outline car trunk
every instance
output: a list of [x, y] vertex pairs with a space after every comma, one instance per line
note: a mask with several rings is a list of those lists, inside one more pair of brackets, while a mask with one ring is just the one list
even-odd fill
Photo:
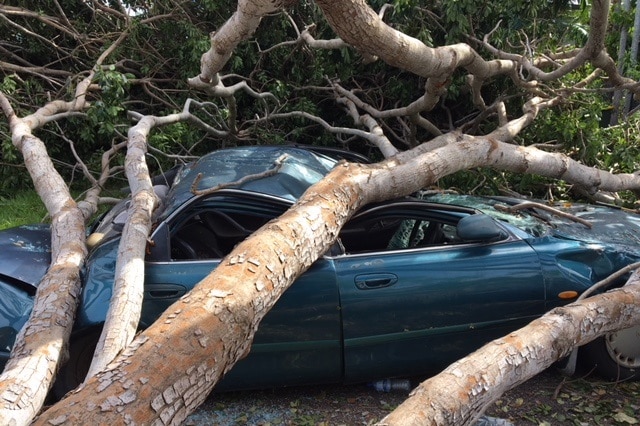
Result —
[[14, 285], [22, 287], [26, 291], [33, 293], [49, 267], [51, 260], [51, 237], [49, 225], [38, 225], [22, 226], [0, 231], [0, 276]]

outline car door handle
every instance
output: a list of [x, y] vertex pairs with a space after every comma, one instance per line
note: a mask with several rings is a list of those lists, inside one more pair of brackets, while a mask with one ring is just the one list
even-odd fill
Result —
[[154, 284], [145, 288], [145, 297], [156, 299], [171, 299], [178, 298], [182, 296], [186, 293], [186, 289], [184, 286], [176, 284]]
[[354, 280], [356, 287], [363, 290], [370, 289], [382, 288], [390, 286], [394, 284], [398, 281], [398, 277], [394, 274], [390, 273], [382, 273], [378, 274], [361, 274], [356, 276]]

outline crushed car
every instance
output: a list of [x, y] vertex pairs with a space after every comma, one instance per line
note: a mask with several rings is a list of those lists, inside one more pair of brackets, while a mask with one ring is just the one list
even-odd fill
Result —
[[[640, 259], [640, 216], [615, 207], [573, 204], [558, 209], [513, 198], [424, 193], [367, 206], [352, 217], [342, 230], [336, 243], [286, 291], [261, 323], [248, 356], [236, 364], [215, 389], [222, 390], [276, 387], [308, 384], [369, 382], [386, 378], [423, 376], [433, 373], [479, 347], [526, 324], [555, 307], [569, 304], [599, 281]], [[367, 160], [338, 150], [313, 150], [291, 146], [252, 146], [218, 150], [161, 177], [158, 192], [164, 196], [156, 214], [145, 266], [144, 298], [140, 328], [149, 327], [161, 313], [209, 274], [238, 243], [289, 208], [308, 188], [326, 175], [342, 157], [354, 162]], [[91, 225], [91, 247], [82, 272], [83, 291], [71, 340], [70, 358], [60, 373], [54, 389], [60, 396], [82, 382], [105, 319], [112, 292], [117, 252], [129, 202], [124, 199]], [[34, 225], [0, 231], [0, 365], [6, 363], [17, 334], [29, 316], [38, 284], [50, 263], [50, 226]], [[640, 326], [602, 337], [580, 349], [580, 361], [609, 379], [640, 379]], [[622, 277], [612, 285], [622, 285], [627, 277]]]

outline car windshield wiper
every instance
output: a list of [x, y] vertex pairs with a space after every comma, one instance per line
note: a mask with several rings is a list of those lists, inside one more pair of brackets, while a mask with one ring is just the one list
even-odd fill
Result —
[[[529, 210], [538, 209], [551, 213], [553, 215], [560, 217], [582, 224], [591, 230], [592, 224], [590, 222], [572, 214], [544, 204], [530, 201], [525, 201], [520, 203], [508, 206], [503, 204], [496, 204], [494, 207], [498, 210], [510, 213], [514, 213], [525, 209]], [[537, 216], [544, 221], [544, 218]]]

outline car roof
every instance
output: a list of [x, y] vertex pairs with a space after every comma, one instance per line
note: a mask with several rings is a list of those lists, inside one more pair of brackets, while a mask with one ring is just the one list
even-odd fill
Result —
[[[157, 219], [164, 220], [186, 203], [199, 196], [193, 193], [192, 189], [195, 182], [197, 191], [205, 191], [212, 188], [228, 188], [273, 196], [293, 203], [311, 186], [328, 174], [338, 161], [345, 158], [343, 150], [319, 150], [297, 145], [263, 146], [236, 147], [218, 150], [203, 156], [197, 160], [184, 166], [177, 172], [170, 190], [163, 202], [164, 207]], [[544, 233], [547, 229], [535, 218], [498, 212], [493, 207], [495, 199], [454, 194], [441, 194], [423, 196], [416, 194], [418, 198], [443, 205], [456, 205], [476, 209], [519, 227], [535, 235]], [[276, 170], [276, 163], [285, 155], [282, 166]], [[359, 162], [365, 162], [364, 156]]]
[[[179, 170], [164, 201], [164, 210], [160, 217], [166, 217], [186, 202], [197, 196], [192, 191], [195, 182], [197, 191], [204, 191], [214, 188], [227, 187], [265, 194], [291, 201], [297, 200], [307, 188], [319, 181], [335, 166], [337, 160], [317, 152], [293, 146], [245, 146], [218, 150], [208, 154], [191, 163], [186, 165]], [[281, 165], [278, 169], [276, 165], [280, 160]]]
[[[294, 203], [308, 188], [323, 178], [335, 165], [341, 159], [366, 163], [366, 157], [352, 157], [345, 155], [346, 151], [335, 149], [318, 149], [297, 145], [269, 146], [260, 145], [228, 148], [215, 151], [203, 156], [197, 160], [182, 167], [177, 173], [170, 190], [163, 202], [163, 210], [156, 219], [163, 220], [185, 204], [200, 196], [192, 191], [195, 184], [196, 191], [206, 191], [213, 188], [231, 188], [252, 193], [264, 194]], [[549, 230], [550, 220], [545, 222], [534, 216], [525, 213], [513, 214], [494, 208], [497, 203], [517, 204], [520, 200], [515, 201], [504, 197], [484, 197], [445, 193], [417, 193], [413, 197], [434, 203], [445, 205], [454, 205], [475, 209], [517, 227], [531, 235], [540, 236], [545, 235]], [[278, 161], [282, 163], [280, 167], [276, 167]]]

